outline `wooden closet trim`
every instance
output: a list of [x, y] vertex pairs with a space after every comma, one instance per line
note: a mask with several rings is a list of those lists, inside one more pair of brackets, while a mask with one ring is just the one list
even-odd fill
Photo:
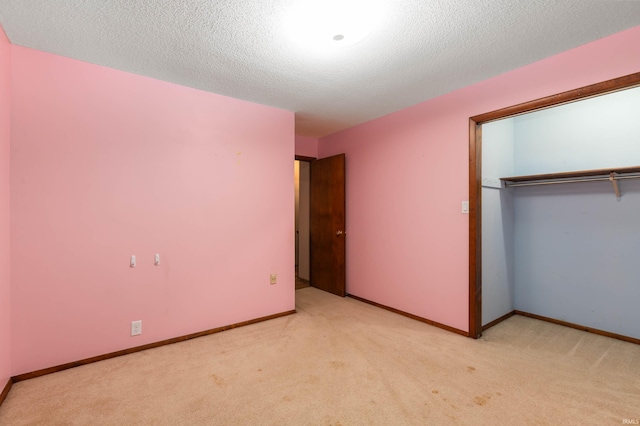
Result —
[[478, 338], [482, 335], [482, 238], [481, 232], [482, 220], [481, 180], [482, 172], [481, 160], [482, 156], [482, 142], [481, 125], [493, 121], [581, 100], [626, 89], [640, 85], [640, 72], [621, 77], [527, 102], [493, 111], [470, 117], [469, 122], [469, 267], [469, 337]]

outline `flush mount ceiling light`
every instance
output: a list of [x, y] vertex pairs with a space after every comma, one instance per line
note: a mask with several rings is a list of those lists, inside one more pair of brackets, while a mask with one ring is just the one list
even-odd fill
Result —
[[355, 44], [365, 38], [379, 22], [381, 18], [381, 9], [379, 1], [365, 0], [300, 0], [292, 9], [287, 20], [287, 26], [290, 37], [297, 43], [307, 48], [328, 49]]

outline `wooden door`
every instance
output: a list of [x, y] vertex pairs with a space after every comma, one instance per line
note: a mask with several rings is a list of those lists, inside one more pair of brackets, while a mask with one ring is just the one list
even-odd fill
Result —
[[322, 290], [344, 297], [346, 293], [345, 242], [346, 235], [345, 226], [345, 154], [321, 159], [311, 162], [310, 185], [310, 245], [311, 267], [311, 285]]

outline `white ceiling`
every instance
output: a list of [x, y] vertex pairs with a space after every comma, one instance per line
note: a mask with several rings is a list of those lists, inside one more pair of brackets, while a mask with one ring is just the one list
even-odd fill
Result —
[[0, 22], [12, 43], [220, 94], [286, 109], [296, 113], [296, 134], [320, 137], [384, 115], [569, 49], [640, 24], [640, 1], [588, 0], [383, 0], [384, 18], [368, 37], [355, 45], [321, 53], [299, 47], [285, 32], [284, 20], [290, 7], [301, 0], [0, 0]]

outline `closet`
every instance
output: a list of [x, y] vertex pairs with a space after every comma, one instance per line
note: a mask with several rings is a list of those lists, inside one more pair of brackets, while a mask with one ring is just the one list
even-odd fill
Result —
[[636, 87], [605, 95], [489, 123], [482, 124], [482, 323], [483, 327], [515, 311], [565, 322], [640, 340], [640, 156], [640, 88]]

